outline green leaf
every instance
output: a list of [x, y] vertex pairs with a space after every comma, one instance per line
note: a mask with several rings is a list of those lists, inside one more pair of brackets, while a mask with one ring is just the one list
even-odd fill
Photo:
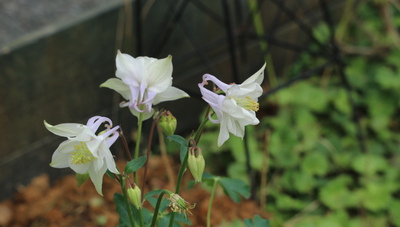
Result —
[[[186, 225], [191, 225], [191, 222], [189, 218], [185, 217], [186, 216], [182, 213], [175, 213], [173, 227], [179, 227], [183, 226], [179, 223], [182, 223]], [[169, 212], [169, 213], [163, 216], [159, 219], [157, 227], [158, 226], [168, 226], [171, 216], [172, 212]]]
[[327, 158], [325, 154], [321, 152], [312, 151], [312, 152], [306, 154], [305, 158], [301, 164], [301, 169], [305, 172], [310, 174], [313, 175], [321, 176], [326, 175], [329, 169], [329, 163]]
[[107, 176], [108, 176], [113, 179], [116, 179], [115, 175], [107, 169], [106, 172]]
[[170, 139], [175, 142], [179, 144], [180, 144], [180, 157], [182, 163], [187, 154], [188, 150], [188, 141], [184, 138], [178, 135], [173, 135], [166, 138]]
[[366, 174], [364, 175], [370, 176], [374, 175], [379, 171], [384, 171], [388, 168], [388, 164], [386, 159], [379, 155], [371, 154], [363, 154], [356, 157], [355, 157], [352, 163], [352, 166], [354, 170], [361, 174]]
[[[115, 193], [114, 196], [114, 202], [116, 206], [117, 211], [119, 215], [119, 221], [118, 226], [121, 227], [130, 227], [131, 225], [129, 218], [127, 209], [124, 196], [123, 195], [119, 193]], [[129, 203], [132, 209], [133, 210], [137, 211], [136, 207], [135, 207]], [[138, 220], [140, 219], [136, 219], [134, 220]], [[134, 222], [137, 224], [139, 223]]]
[[330, 181], [320, 189], [319, 195], [320, 199], [324, 204], [332, 209], [342, 209], [355, 206], [357, 205], [357, 198], [355, 198], [354, 193], [349, 190], [347, 186], [353, 182], [352, 177], [345, 175], [340, 175], [340, 176]]
[[258, 215], [255, 215], [253, 219], [244, 219], [244, 223], [246, 224], [246, 227], [268, 227], [270, 225], [270, 221], [265, 219], [264, 219]]
[[250, 197], [250, 189], [249, 187], [244, 181], [236, 179], [221, 177], [219, 180], [220, 185], [221, 185], [224, 190], [224, 191], [234, 202], [239, 203], [241, 200], [241, 196], [247, 199], [248, 198]]
[[79, 188], [85, 181], [89, 179], [90, 175], [89, 177], [89, 173], [84, 174], [80, 174], [76, 173], [76, 178], [78, 185]]
[[128, 162], [125, 168], [125, 172], [126, 174], [130, 174], [136, 171], [144, 165], [147, 159], [147, 156], [141, 156]]
[[393, 198], [388, 187], [380, 182], [367, 182], [365, 188], [360, 189], [356, 192], [356, 196], [359, 200], [367, 209], [371, 211], [376, 212], [380, 210], [385, 210], [390, 207], [389, 206]]

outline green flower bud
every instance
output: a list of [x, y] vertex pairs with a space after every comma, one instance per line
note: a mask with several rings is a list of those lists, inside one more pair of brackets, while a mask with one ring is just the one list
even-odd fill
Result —
[[141, 209], [142, 206], [141, 201], [141, 191], [139, 187], [137, 186], [136, 186], [133, 188], [129, 187], [127, 190], [128, 197], [132, 204], [136, 206], [137, 209]]
[[[196, 182], [201, 182], [202, 177], [205, 167], [205, 161], [200, 148], [198, 147], [194, 148], [189, 148], [189, 152], [188, 163], [189, 169], [193, 176]], [[195, 150], [198, 150], [198, 155], [196, 156]]]
[[166, 136], [169, 136], [174, 135], [177, 125], [177, 121], [170, 111], [164, 111], [161, 115], [161, 116], [159, 120], [160, 128], [161, 126], [162, 130]]

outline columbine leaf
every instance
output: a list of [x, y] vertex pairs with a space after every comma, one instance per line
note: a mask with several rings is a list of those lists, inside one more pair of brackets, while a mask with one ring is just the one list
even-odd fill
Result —
[[258, 215], [255, 215], [254, 218], [254, 220], [250, 219], [244, 219], [244, 223], [246, 224], [246, 227], [257, 227], [261, 226], [264, 227], [268, 227], [270, 225], [270, 221], [265, 219], [264, 219]]
[[147, 159], [147, 157], [145, 156], [141, 156], [128, 162], [125, 168], [125, 172], [126, 174], [130, 174], [136, 171], [144, 165]]
[[224, 191], [234, 202], [239, 203], [241, 200], [241, 196], [247, 199], [248, 198], [250, 197], [250, 189], [248, 185], [243, 181], [238, 179], [234, 179], [222, 177], [219, 180], [220, 184], [224, 190]]
[[180, 157], [182, 163], [184, 159], [187, 154], [188, 147], [188, 143], [187, 140], [182, 137], [178, 135], [173, 135], [166, 138], [170, 139], [175, 142], [181, 145], [180, 148]]
[[80, 174], [76, 173], [76, 179], [78, 184], [78, 188], [79, 187], [90, 177], [88, 173], [84, 174]]
[[107, 169], [106, 172], [107, 175], [113, 179], [116, 179], [115, 175], [110, 171]]
[[[115, 193], [114, 196], [114, 202], [116, 206], [116, 209], [119, 215], [119, 221], [118, 226], [121, 227], [130, 227], [131, 225], [128, 214], [127, 208], [125, 203], [125, 199], [123, 195], [119, 193]], [[129, 204], [131, 207], [135, 217], [135, 214], [137, 210], [133, 205]], [[139, 220], [138, 217], [134, 220]]]

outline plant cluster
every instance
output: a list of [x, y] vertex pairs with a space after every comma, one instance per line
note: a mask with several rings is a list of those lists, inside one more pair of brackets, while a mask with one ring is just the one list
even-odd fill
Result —
[[[120, 217], [118, 226], [179, 226], [183, 224], [190, 225], [190, 220], [187, 216], [195, 206], [180, 196], [183, 176], [188, 168], [197, 184], [203, 182], [212, 186], [210, 201], [207, 216], [207, 226], [210, 226], [210, 221], [213, 199], [217, 186], [222, 187], [225, 193], [235, 202], [240, 202], [242, 197], [249, 198], [250, 194], [248, 187], [243, 181], [224, 177], [214, 176], [208, 173], [203, 174], [206, 164], [201, 147], [200, 139], [206, 122], [210, 121], [221, 126], [218, 137], [218, 147], [226, 142], [231, 134], [243, 138], [245, 131], [245, 126], [259, 124], [256, 113], [259, 107], [258, 99], [263, 93], [261, 86], [264, 76], [265, 65], [257, 72], [241, 84], [226, 84], [210, 74], [204, 74], [202, 82], [198, 84], [203, 98], [210, 106], [198, 129], [187, 139], [178, 135], [174, 135], [177, 121], [169, 111], [155, 111], [154, 105], [166, 101], [171, 101], [189, 96], [184, 91], [172, 86], [172, 56], [162, 59], [146, 57], [133, 57], [118, 51], [116, 58], [116, 78], [112, 78], [100, 85], [115, 90], [127, 101], [120, 102], [120, 107], [126, 107], [138, 121], [136, 145], [132, 153], [119, 126], [114, 126], [110, 118], [99, 116], [91, 117], [86, 124], [72, 123], [66, 123], [54, 125], [44, 122], [46, 128], [55, 135], [66, 137], [65, 141], [61, 143], [52, 156], [51, 166], [57, 168], [70, 168], [75, 172], [79, 186], [88, 179], [92, 181], [98, 193], [102, 195], [103, 176], [106, 174], [120, 184], [122, 193], [115, 193], [114, 200]], [[166, 189], [150, 191], [143, 195], [146, 190], [147, 165], [150, 154], [154, 129], [158, 122], [168, 139], [180, 145], [180, 158], [181, 164], [174, 193]], [[123, 169], [118, 169], [110, 148], [118, 138], [122, 140], [129, 159]], [[153, 119], [148, 139], [149, 143], [145, 154], [140, 154], [143, 121]], [[254, 219], [247, 219], [243, 222], [248, 226], [268, 226], [268, 221], [256, 215]], [[143, 175], [139, 180], [138, 172], [139, 168], [144, 168]], [[142, 205], [146, 202], [150, 203], [153, 209], [147, 209]], [[212, 82], [216, 86], [209, 89], [208, 82]]]

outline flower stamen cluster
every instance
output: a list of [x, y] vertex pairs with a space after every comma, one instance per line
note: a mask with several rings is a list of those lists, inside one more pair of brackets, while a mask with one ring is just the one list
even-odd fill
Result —
[[193, 205], [186, 201], [180, 196], [178, 194], [172, 193], [170, 194], [170, 198], [167, 198], [170, 200], [170, 204], [168, 206], [170, 207], [173, 212], [181, 213], [183, 212], [186, 218], [186, 212], [187, 212], [192, 215], [192, 214], [189, 209], [193, 209], [196, 205], [197, 204], [193, 204]]
[[87, 164], [87, 163], [97, 159], [97, 158], [93, 156], [93, 155], [88, 148], [85, 142], [80, 142], [80, 145], [74, 145], [74, 148], [76, 150], [72, 152], [70, 156], [72, 159], [71, 158], [71, 163], [76, 165], [83, 164]]

